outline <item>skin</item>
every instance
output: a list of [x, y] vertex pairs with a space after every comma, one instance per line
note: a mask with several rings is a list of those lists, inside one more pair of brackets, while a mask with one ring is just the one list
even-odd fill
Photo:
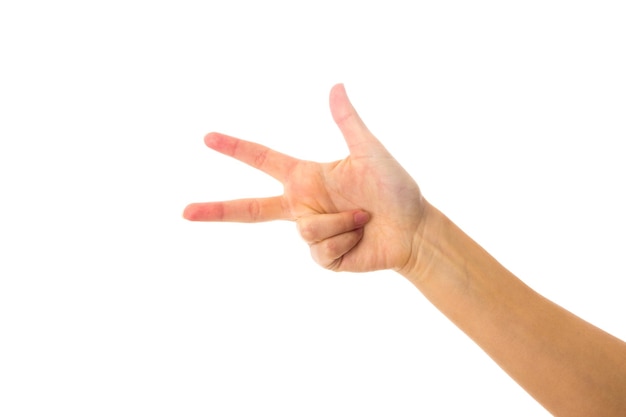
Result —
[[184, 211], [184, 218], [194, 221], [258, 222], [283, 219], [295, 221], [301, 236], [309, 244], [312, 258], [323, 267], [337, 271], [363, 272], [384, 269], [393, 269], [410, 281], [444, 314], [469, 336], [519, 384], [551, 413], [557, 416], [626, 416], [626, 343], [581, 319], [535, 292], [500, 264], [444, 215], [424, 199], [417, 184], [367, 128], [349, 101], [342, 84], [333, 87], [330, 94], [331, 113], [349, 148], [349, 154], [345, 159], [329, 163], [318, 163], [296, 159], [255, 143], [212, 132], [204, 138], [208, 147], [246, 163], [277, 179], [285, 186], [283, 195], [274, 197], [191, 204]]

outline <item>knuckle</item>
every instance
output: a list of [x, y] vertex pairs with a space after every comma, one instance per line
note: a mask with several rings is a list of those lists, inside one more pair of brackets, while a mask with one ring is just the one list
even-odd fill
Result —
[[254, 160], [254, 166], [258, 168], [258, 167], [262, 167], [267, 159], [269, 151], [269, 149], [262, 149], [255, 155]]
[[301, 219], [298, 223], [298, 229], [301, 236], [306, 242], [314, 242], [316, 237], [315, 228], [314, 224], [310, 222]]
[[338, 256], [338, 245], [335, 239], [327, 239], [327, 240], [323, 242], [323, 250], [324, 254], [327, 259], [336, 259]]
[[248, 205], [248, 212], [249, 216], [252, 221], [256, 221], [260, 218], [260, 214], [261, 210], [259, 202], [255, 200], [252, 200]]
[[224, 218], [224, 214], [225, 210], [224, 208], [224, 204], [215, 204], [217, 205], [213, 206], [213, 217], [220, 221], [222, 221]]

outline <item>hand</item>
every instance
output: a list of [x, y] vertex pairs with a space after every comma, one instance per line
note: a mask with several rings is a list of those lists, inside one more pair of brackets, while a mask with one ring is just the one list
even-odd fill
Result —
[[324, 267], [334, 270], [361, 272], [383, 269], [401, 270], [411, 263], [419, 246], [419, 236], [426, 204], [416, 183], [366, 127], [349, 101], [342, 84], [333, 87], [330, 94], [331, 113], [349, 148], [349, 156], [342, 160], [328, 163], [317, 163], [293, 158], [258, 144], [215, 133], [208, 134], [204, 140], [208, 147], [246, 163], [272, 176], [284, 185], [284, 194], [280, 196], [205, 203], [195, 203], [185, 207], [184, 216], [188, 220], [205, 221], [258, 222], [279, 219], [297, 221], [300, 234], [310, 245], [313, 258]]

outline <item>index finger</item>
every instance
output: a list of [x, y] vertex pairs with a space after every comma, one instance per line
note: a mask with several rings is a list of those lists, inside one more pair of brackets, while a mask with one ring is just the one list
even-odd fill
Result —
[[220, 133], [213, 132], [206, 135], [204, 141], [207, 146], [219, 152], [232, 157], [266, 173], [281, 182], [284, 182], [291, 167], [299, 161], [296, 158], [280, 153], [262, 145], [225, 135]]

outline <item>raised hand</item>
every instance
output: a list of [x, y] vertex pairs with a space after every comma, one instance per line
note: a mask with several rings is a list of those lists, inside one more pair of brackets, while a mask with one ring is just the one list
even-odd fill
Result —
[[349, 154], [345, 159], [328, 163], [319, 163], [293, 158], [258, 144], [212, 132], [204, 138], [208, 147], [246, 163], [272, 176], [284, 185], [284, 193], [280, 196], [191, 204], [184, 210], [184, 218], [195, 221], [259, 222], [279, 219], [297, 221], [300, 234], [310, 245], [313, 258], [325, 268], [359, 272], [383, 269], [403, 270], [419, 246], [419, 236], [426, 204], [416, 183], [366, 127], [349, 101], [342, 84], [333, 87], [330, 94], [331, 113], [349, 148]]
[[555, 415], [587, 415], [626, 416], [626, 343], [595, 327], [536, 293], [507, 270], [444, 215], [424, 200], [416, 183], [365, 126], [350, 103], [342, 85], [336, 85], [330, 95], [331, 112], [347, 143], [350, 153], [345, 159], [327, 164], [295, 159], [258, 144], [215, 133], [206, 136], [205, 143], [213, 149], [242, 161], [276, 178], [284, 185], [284, 195], [266, 198], [190, 204], [183, 214], [189, 220], [253, 222], [284, 219], [296, 221], [301, 235], [310, 244], [312, 257], [324, 267], [335, 270], [362, 271], [393, 268], [411, 281], [429, 300], [473, 340], [526, 390]]

